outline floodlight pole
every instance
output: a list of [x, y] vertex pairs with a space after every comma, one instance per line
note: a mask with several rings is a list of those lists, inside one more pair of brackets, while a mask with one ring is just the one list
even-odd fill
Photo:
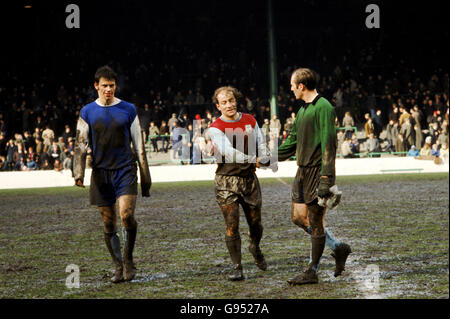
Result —
[[270, 101], [271, 117], [273, 114], [278, 115], [277, 98], [277, 80], [276, 61], [275, 44], [273, 23], [272, 0], [268, 0], [268, 35], [269, 63], [270, 85]]

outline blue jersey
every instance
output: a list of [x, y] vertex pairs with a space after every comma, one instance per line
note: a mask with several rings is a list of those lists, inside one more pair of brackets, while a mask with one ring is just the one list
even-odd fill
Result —
[[100, 105], [96, 102], [89, 103], [80, 110], [80, 117], [87, 125], [89, 129], [89, 141], [92, 151], [92, 168], [117, 169], [134, 164], [136, 160], [132, 151], [131, 146], [132, 138], [131, 127], [137, 118], [136, 109], [134, 105], [125, 101], [119, 101], [118, 103], [107, 106]]

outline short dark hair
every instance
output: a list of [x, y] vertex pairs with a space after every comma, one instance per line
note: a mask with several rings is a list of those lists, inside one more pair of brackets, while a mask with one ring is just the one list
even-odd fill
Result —
[[99, 67], [96, 72], [94, 78], [96, 83], [97, 81], [97, 84], [102, 77], [108, 80], [112, 80], [117, 81], [117, 74], [114, 72], [112, 68], [106, 65], [105, 66]]
[[301, 82], [308, 90], [312, 90], [316, 89], [318, 81], [318, 76], [316, 72], [310, 69], [306, 68], [297, 68], [292, 74], [293, 79], [294, 77], [294, 83], [298, 86]]

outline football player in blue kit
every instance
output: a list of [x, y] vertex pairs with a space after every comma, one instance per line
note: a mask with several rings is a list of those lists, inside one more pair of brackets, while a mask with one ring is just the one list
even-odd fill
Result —
[[[135, 106], [114, 96], [116, 88], [117, 75], [109, 66], [103, 66], [96, 71], [95, 76], [94, 86], [98, 93], [98, 99], [84, 106], [81, 110], [77, 124], [74, 163], [74, 174], [75, 184], [80, 187], [84, 187], [84, 177], [87, 151], [90, 146], [92, 153], [92, 170], [90, 186], [90, 203], [98, 207], [104, 223], [104, 234], [105, 242], [115, 265], [115, 274], [110, 280], [115, 283], [133, 280], [136, 270], [133, 260], [133, 251], [137, 230], [137, 223], [134, 217], [137, 193], [137, 172], [136, 157], [139, 166], [142, 197], [150, 197], [151, 178], [145, 151], [144, 141]], [[117, 234], [117, 218], [115, 205], [117, 199], [119, 214], [124, 230], [124, 250], [122, 258], [120, 240]]]

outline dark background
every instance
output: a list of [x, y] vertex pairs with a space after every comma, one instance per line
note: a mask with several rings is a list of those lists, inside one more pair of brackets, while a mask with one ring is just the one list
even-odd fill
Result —
[[[165, 93], [170, 85], [174, 95], [178, 90], [184, 95], [198, 87], [205, 99], [206, 104], [211, 103], [211, 95], [218, 86], [229, 84], [236, 86], [259, 105], [268, 105], [269, 87], [267, 28], [267, 1], [174, 1], [70, 1], [31, 1], [32, 9], [24, 9], [24, 1], [2, 3], [1, 20], [0, 87], [4, 88], [0, 98], [0, 112], [6, 112], [15, 102], [18, 107], [22, 102], [20, 95], [28, 100], [27, 107], [37, 103], [43, 105], [50, 100], [60, 108], [66, 105], [75, 118], [81, 105], [96, 96], [92, 88], [94, 71], [101, 65], [110, 64], [119, 74], [120, 97], [131, 101], [140, 109], [144, 103], [153, 104], [158, 93], [164, 105], [163, 116], [179, 109]], [[325, 80], [338, 65], [343, 70], [343, 79], [334, 79], [334, 86], [353, 77], [362, 85], [362, 95], [367, 96], [374, 92], [378, 97], [383, 93], [367, 80], [368, 76], [383, 76], [378, 86], [391, 85], [393, 78], [399, 78], [404, 88], [408, 81], [427, 82], [432, 74], [448, 78], [447, 50], [448, 36], [447, 12], [443, 1], [411, 2], [407, 1], [306, 0], [302, 1], [273, 1], [274, 20], [278, 73], [278, 90], [285, 95], [285, 104], [293, 103], [289, 90], [289, 77], [293, 67], [302, 66], [314, 68]], [[81, 29], [66, 29], [66, 6], [71, 3], [79, 4], [81, 14]], [[381, 29], [366, 29], [366, 6], [371, 3], [379, 4], [381, 14]], [[68, 99], [62, 100], [56, 97], [62, 84], [67, 91]], [[321, 91], [331, 100], [334, 87]], [[35, 101], [28, 101], [33, 90], [38, 94]], [[362, 114], [355, 114], [356, 120], [362, 120]], [[446, 91], [445, 86], [437, 89], [439, 93]], [[17, 89], [11, 99], [11, 91]], [[73, 100], [77, 93], [80, 99]]]

